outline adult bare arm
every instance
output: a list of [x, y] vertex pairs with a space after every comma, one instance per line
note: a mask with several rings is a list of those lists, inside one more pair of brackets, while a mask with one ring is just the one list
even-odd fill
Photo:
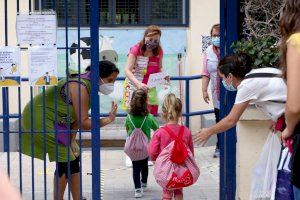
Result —
[[300, 81], [299, 76], [300, 78], [300, 65], [299, 67], [300, 59], [300, 54], [293, 45], [289, 44], [288, 43], [287, 58], [287, 98], [285, 115], [286, 119], [286, 123], [287, 125], [286, 129], [283, 133], [283, 139], [286, 139], [292, 135], [295, 127], [300, 120], [300, 92], [299, 94]]
[[203, 98], [206, 103], [209, 103], [210, 99], [207, 91], [210, 79], [208, 76], [202, 76], [202, 90]]
[[223, 119], [220, 122], [209, 128], [205, 128], [203, 129], [194, 136], [194, 142], [199, 143], [199, 141], [201, 145], [204, 145], [206, 143], [210, 136], [223, 132], [235, 126], [238, 121], [245, 110], [248, 106], [249, 105], [249, 101], [248, 101], [246, 102], [245, 102], [237, 104], [234, 105], [230, 113]]
[[[70, 99], [71, 99], [75, 114], [76, 118], [77, 124], [80, 124], [80, 127], [77, 127], [84, 130], [90, 130], [92, 126], [91, 120], [88, 113], [90, 100], [90, 96], [85, 86], [82, 86], [84, 85], [73, 82], [69, 84], [70, 94]], [[115, 119], [117, 109], [117, 105], [114, 103], [112, 103], [112, 107], [109, 116], [104, 118], [100, 119], [100, 127], [102, 127], [114, 121]], [[80, 97], [79, 94], [79, 88], [80, 90]], [[79, 109], [80, 107], [81, 111]], [[81, 104], [78, 103], [80, 102]]]
[[134, 84], [136, 88], [141, 89], [148, 90], [148, 87], [143, 83], [142, 83], [136, 79], [136, 78], [132, 72], [134, 69], [136, 61], [136, 56], [130, 53], [127, 59], [126, 65], [125, 68], [125, 72], [126, 78], [127, 76], [129, 80]]

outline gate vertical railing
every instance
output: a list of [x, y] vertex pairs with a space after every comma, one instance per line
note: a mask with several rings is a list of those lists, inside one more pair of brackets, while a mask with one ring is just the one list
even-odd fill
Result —
[[[219, 200], [234, 200], [236, 197], [236, 140], [237, 142], [236, 133], [236, 128], [234, 127], [221, 134], [220, 141], [220, 189]], [[221, 58], [232, 53], [231, 44], [239, 39], [239, 8], [240, 0], [220, 0], [220, 19], [221, 51]], [[221, 104], [220, 115], [221, 119], [225, 117], [231, 110], [234, 104], [236, 92], [231, 92], [226, 90], [221, 83], [220, 100]]]
[[[99, 73], [99, 0], [90, 0], [90, 23], [91, 53], [91, 83], [92, 81], [91, 97], [92, 141], [92, 199], [98, 200], [101, 196], [101, 180], [100, 175], [101, 169], [100, 160], [100, 127], [99, 120], [100, 116], [99, 109], [100, 101], [98, 93]], [[36, 161], [33, 155], [34, 151], [34, 134], [38, 134], [43, 134], [44, 157], [43, 168], [43, 193], [41, 198], [48, 199], [49, 193], [47, 186], [47, 182], [53, 182], [47, 178], [47, 170], [46, 155], [45, 151], [47, 147], [46, 142], [46, 136], [49, 132], [46, 127], [46, 111], [47, 103], [45, 99], [46, 93], [46, 86], [41, 87], [41, 93], [43, 97], [43, 108], [42, 119], [36, 119], [33, 114], [35, 109], [33, 104], [34, 92], [34, 87], [30, 86], [29, 92], [30, 100], [30, 110], [31, 116], [30, 121], [31, 127], [28, 133], [31, 134], [31, 143], [32, 157], [30, 160], [29, 171], [31, 171], [31, 191], [32, 199], [40, 199], [35, 189], [38, 185], [35, 181], [37, 176]], [[10, 168], [11, 161], [10, 154], [10, 134], [18, 134], [19, 145], [19, 149], [22, 149], [22, 141], [21, 114], [22, 110], [21, 87], [18, 88], [18, 115], [10, 114], [9, 107], [9, 89], [5, 86], [2, 90], [2, 100], [3, 112], [1, 117], [3, 121], [4, 150], [7, 156], [7, 172], [10, 176], [11, 171]], [[201, 79], [201, 76], [192, 76], [190, 77], [171, 77], [171, 80], [181, 80], [185, 81], [185, 111], [184, 115], [186, 120], [186, 125], [190, 126], [190, 117], [205, 114], [212, 113], [211, 110], [191, 112], [190, 103], [190, 80]], [[69, 29], [68, 24], [68, 0], [63, 0], [65, 7], [65, 47], [58, 47], [59, 50], [65, 50], [66, 56], [66, 73], [68, 76], [69, 70], [69, 59], [68, 59], [70, 47], [69, 48], [68, 33]], [[8, 0], [4, 0], [5, 24], [5, 45], [8, 46]], [[23, 193], [23, 175], [22, 156], [21, 151], [19, 151], [19, 189]], [[77, 0], [78, 25], [77, 29], [78, 43], [77, 50], [81, 51], [80, 42], [80, 0]], [[19, 119], [18, 125], [19, 129], [17, 132], [10, 131], [9, 125], [10, 119]], [[35, 120], [43, 120], [43, 127], [40, 133], [34, 129]], [[57, 110], [58, 112], [58, 100], [56, 95], [54, 95], [55, 122], [58, 122]], [[82, 163], [81, 161], [80, 176], [80, 196], [82, 200]], [[31, 13], [33, 9], [32, 0], [28, 0], [28, 12]], [[81, 125], [79, 120], [79, 144], [81, 148]], [[44, 7], [43, 0], [39, 0], [39, 10], [42, 11]], [[17, 10], [18, 15], [20, 12], [20, 0], [16, 0]], [[78, 71], [81, 72], [80, 59], [80, 55], [78, 52]], [[68, 181], [68, 199], [70, 199], [70, 178]], [[57, 134], [60, 132], [56, 129], [54, 130], [56, 143], [58, 142]], [[56, 162], [58, 159], [58, 148], [56, 144], [55, 150], [56, 152]], [[56, 0], [52, 0], [52, 7], [56, 9]], [[68, 119], [68, 133], [71, 130], [69, 117]], [[55, 182], [58, 187], [58, 178], [56, 175]], [[58, 200], [58, 190], [56, 187], [56, 195]], [[28, 77], [21, 80], [28, 82]], [[70, 167], [70, 161], [68, 155], [68, 164]], [[28, 49], [25, 47], [20, 47], [24, 50]], [[124, 114], [118, 114], [118, 116], [124, 116]], [[68, 169], [68, 175], [70, 175], [70, 169]], [[57, 93], [57, 86], [54, 91]], [[81, 105], [79, 97], [79, 107]], [[79, 74], [78, 81], [81, 79]], [[82, 152], [80, 147], [80, 156]], [[79, 88], [79, 96], [81, 95]], [[101, 116], [107, 116], [107, 114]], [[68, 154], [70, 153], [69, 149]], [[56, 166], [57, 169], [57, 161]]]
[[[8, 163], [7, 168], [7, 172], [9, 176], [10, 174], [10, 166], [9, 161], [10, 163], [10, 150], [9, 143], [10, 145], [9, 130], [9, 115], [8, 92], [8, 88], [2, 88], [2, 96], [3, 100], [2, 104], [3, 108], [3, 117], [4, 115], [3, 122], [3, 128], [4, 152], [8, 153], [7, 154], [7, 161]], [[5, 41], [5, 46], [8, 46], [8, 4], [7, 0], [5, 0], [4, 3], [5, 14], [4, 18], [5, 22], [5, 33], [4, 37]]]
[[[80, 172], [80, 199], [83, 199], [82, 180], [82, 165], [83, 167], [82, 158], [82, 127], [81, 120], [79, 120], [78, 125], [79, 131], [78, 129], [79, 139], [79, 143], [80, 153], [79, 151], [80, 159], [80, 165], [81, 163]], [[77, 0], [77, 39], [78, 41], [80, 40], [81, 36], [81, 28], [80, 30], [81, 25], [80, 21], [81, 16], [80, 11], [81, 0]], [[80, 72], [78, 78], [79, 83], [81, 80], [81, 68], [80, 55], [78, 52], [78, 58], [77, 56], [78, 64], [78, 72]], [[79, 116], [81, 116], [82, 115], [81, 110], [81, 98], [80, 98], [79, 98]], [[81, 45], [80, 42], [78, 42], [77, 52], [78, 51], [79, 53], [81, 49]], [[81, 97], [81, 90], [79, 86], [78, 88], [78, 92], [79, 96], [80, 97]]]
[[90, 24], [91, 46], [91, 80], [92, 84], [91, 93], [91, 104], [92, 124], [92, 128], [91, 132], [92, 136], [92, 196], [93, 200], [100, 200], [100, 194], [101, 196], [100, 187], [101, 187], [100, 182], [100, 140], [99, 109], [99, 105], [100, 105], [98, 93], [99, 87], [99, 66], [98, 68], [99, 62], [99, 0], [90, 0]]

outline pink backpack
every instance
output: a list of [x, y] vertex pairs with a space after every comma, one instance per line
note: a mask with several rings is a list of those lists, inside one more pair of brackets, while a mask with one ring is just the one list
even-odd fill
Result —
[[133, 161], [143, 160], [149, 156], [148, 151], [148, 139], [147, 137], [142, 130], [142, 128], [147, 118], [147, 115], [145, 118], [140, 128], [136, 128], [129, 114], [128, 116], [130, 121], [134, 128], [133, 132], [131, 134], [126, 140], [125, 144], [124, 151], [130, 158]]
[[193, 184], [197, 181], [200, 174], [200, 171], [195, 161], [193, 154], [189, 148], [184, 142], [182, 138], [183, 136], [185, 127], [181, 126], [178, 138], [174, 133], [169, 127], [166, 126], [162, 128], [169, 134], [173, 141], [165, 147], [159, 155], [155, 163], [153, 173], [157, 183], [162, 187], [169, 190], [178, 189], [189, 186]]

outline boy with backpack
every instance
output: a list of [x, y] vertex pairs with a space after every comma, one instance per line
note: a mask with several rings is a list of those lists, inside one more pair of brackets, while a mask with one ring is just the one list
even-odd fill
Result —
[[196, 182], [200, 174], [200, 171], [194, 159], [194, 150], [191, 132], [187, 127], [178, 124], [182, 111], [182, 103], [174, 94], [170, 93], [165, 98], [162, 108], [162, 116], [166, 123], [165, 126], [157, 130], [152, 137], [149, 147], [149, 154], [151, 159], [155, 161], [153, 173], [157, 183], [163, 188], [162, 200], [172, 200], [174, 195], [175, 200], [183, 200], [183, 192], [181, 188], [189, 186]]
[[[141, 89], [139, 89], [135, 91], [134, 90], [130, 104], [130, 111], [126, 118], [125, 122], [125, 126], [127, 131], [128, 137], [126, 141], [124, 149], [125, 153], [129, 156], [132, 161], [133, 171], [133, 179], [135, 187], [135, 198], [140, 198], [143, 196], [143, 192], [147, 190], [148, 168], [148, 144], [151, 138], [151, 129], [155, 131], [159, 128], [158, 123], [152, 114], [149, 114], [148, 106], [147, 101], [147, 92]], [[140, 175], [143, 177], [140, 180]]]

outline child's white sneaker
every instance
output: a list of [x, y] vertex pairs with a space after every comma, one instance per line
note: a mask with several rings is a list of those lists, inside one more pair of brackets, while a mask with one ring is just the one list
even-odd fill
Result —
[[147, 183], [143, 183], [142, 181], [141, 186], [143, 190], [143, 192], [147, 191]]
[[141, 198], [143, 195], [143, 191], [140, 187], [139, 189], [135, 189], [135, 198]]

